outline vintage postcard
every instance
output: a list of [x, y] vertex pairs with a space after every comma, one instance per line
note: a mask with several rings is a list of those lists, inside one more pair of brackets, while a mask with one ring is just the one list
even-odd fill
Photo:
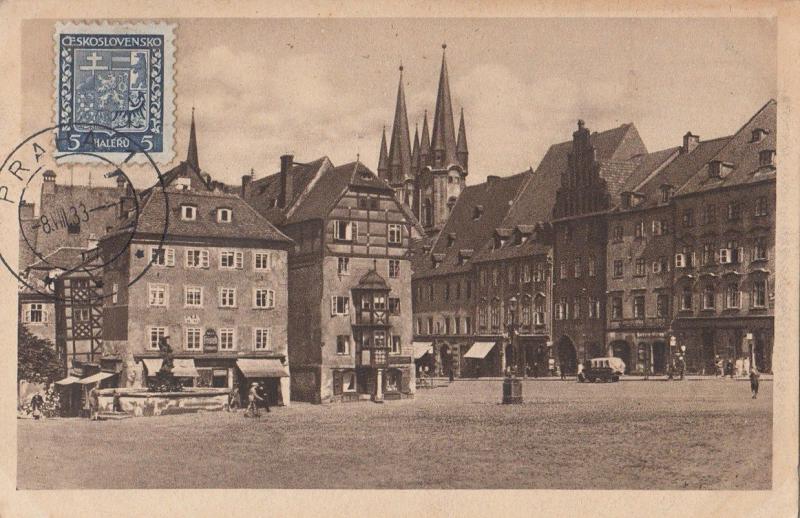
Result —
[[33, 10], [15, 1], [4, 5], [0, 147], [0, 213], [7, 229], [0, 241], [0, 288], [4, 297], [5, 443], [0, 516], [205, 515], [229, 512], [275, 515], [576, 516], [792, 516], [797, 513], [798, 120], [798, 8], [785, 2], [696, 12], [687, 6], [606, 13], [600, 3], [580, 10], [485, 6], [480, 10], [337, 7], [335, 14], [268, 4], [197, 3], [197, 12], [165, 5], [142, 9], [74, 3]]

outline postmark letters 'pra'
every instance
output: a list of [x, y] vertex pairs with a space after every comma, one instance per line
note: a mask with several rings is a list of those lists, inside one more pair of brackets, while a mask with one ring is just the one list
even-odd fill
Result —
[[174, 95], [173, 82], [173, 25], [163, 23], [115, 24], [58, 24], [55, 34], [56, 68], [55, 86], [56, 96], [55, 119], [59, 128], [56, 145], [59, 152], [75, 153], [72, 160], [91, 161], [93, 154], [114, 159], [142, 149], [161, 164], [173, 158]]

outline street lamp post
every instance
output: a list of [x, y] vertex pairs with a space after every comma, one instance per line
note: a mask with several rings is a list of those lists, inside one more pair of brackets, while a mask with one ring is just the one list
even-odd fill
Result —
[[[511, 346], [512, 358], [513, 362], [510, 362], [507, 357], [507, 366], [515, 373], [517, 369], [516, 332], [516, 313], [518, 300], [517, 300], [516, 296], [512, 296], [509, 300], [509, 306], [511, 318], [511, 322], [508, 326], [509, 345]], [[508, 364], [513, 363], [513, 366]]]

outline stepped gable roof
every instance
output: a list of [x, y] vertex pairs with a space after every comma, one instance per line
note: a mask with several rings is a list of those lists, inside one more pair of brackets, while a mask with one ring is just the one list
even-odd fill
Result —
[[338, 200], [339, 196], [350, 186], [379, 190], [391, 194], [392, 190], [386, 182], [380, 179], [362, 163], [358, 161], [320, 171], [315, 181], [304, 195], [298, 199], [287, 215], [286, 223], [294, 223], [314, 219], [324, 219]]
[[[239, 196], [222, 192], [196, 191], [173, 191], [165, 192], [161, 189], [153, 189], [142, 203], [138, 220], [135, 229], [137, 235], [142, 234], [161, 235], [164, 231], [164, 222], [167, 217], [165, 197], [167, 197], [170, 212], [167, 229], [167, 238], [176, 237], [242, 239], [258, 240], [285, 243], [292, 243], [291, 239], [283, 234]], [[180, 216], [180, 207], [183, 203], [197, 206], [196, 220], [191, 221], [182, 220]], [[216, 210], [222, 208], [232, 209], [232, 221], [228, 223], [217, 223]], [[119, 225], [118, 232], [130, 231], [132, 221], [128, 219]]]
[[[492, 235], [508, 212], [511, 205], [523, 183], [532, 172], [526, 171], [511, 176], [495, 178], [483, 183], [466, 187], [461, 193], [444, 227], [435, 241], [429, 254], [421, 254], [415, 257], [414, 276], [420, 278], [469, 271], [470, 263], [459, 265], [459, 251], [469, 249], [478, 250]], [[433, 268], [431, 254], [444, 253], [444, 258], [438, 268]], [[446, 237], [451, 233], [455, 233], [455, 239], [449, 246]], [[475, 217], [477, 207], [482, 207], [479, 217]]]
[[[712, 156], [675, 194], [683, 195], [739, 185], [743, 185], [776, 178], [776, 170], [774, 166], [759, 166], [759, 152], [766, 150], [776, 151], [777, 102], [771, 99], [725, 143], [716, 155]], [[718, 160], [732, 165], [732, 170], [723, 178], [708, 178], [708, 162], [712, 160]], [[757, 129], [767, 130], [765, 136], [757, 142], [752, 141], [752, 132]]]
[[[276, 206], [280, 193], [280, 172], [252, 181], [247, 196], [247, 201], [261, 214], [275, 224], [281, 224], [285, 219], [287, 210]], [[332, 165], [327, 157], [322, 157], [308, 163], [294, 163], [288, 171], [292, 181], [292, 199], [286, 201], [290, 210], [313, 181]]]

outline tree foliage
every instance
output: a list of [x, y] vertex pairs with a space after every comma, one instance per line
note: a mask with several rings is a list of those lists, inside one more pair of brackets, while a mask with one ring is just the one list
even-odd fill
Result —
[[24, 324], [20, 324], [18, 334], [18, 382], [23, 380], [33, 383], [41, 383], [48, 384], [64, 377], [64, 371], [56, 349], [50, 340], [43, 339], [32, 334]]

